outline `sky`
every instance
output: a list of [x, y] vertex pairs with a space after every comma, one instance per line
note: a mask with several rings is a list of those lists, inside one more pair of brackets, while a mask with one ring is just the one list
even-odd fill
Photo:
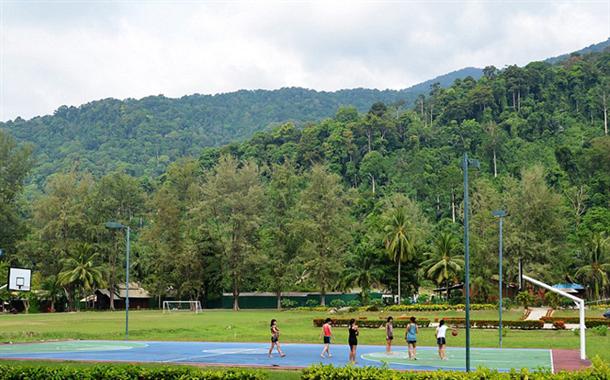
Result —
[[529, 62], [571, 52], [605, 40], [610, 36], [610, 0], [593, 1], [296, 1], [29, 1], [0, 0], [0, 121], [50, 114], [61, 105], [78, 105], [102, 98], [139, 98], [150, 95], [178, 97], [195, 93], [212, 94], [248, 89], [274, 89], [293, 86], [322, 90], [363, 87], [401, 89], [464, 67], [505, 66], [511, 64], [525, 65]]

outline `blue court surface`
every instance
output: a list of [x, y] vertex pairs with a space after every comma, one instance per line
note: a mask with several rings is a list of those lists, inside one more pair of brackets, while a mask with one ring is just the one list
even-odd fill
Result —
[[[270, 359], [267, 354], [269, 345], [265, 343], [178, 342], [111, 341], [64, 341], [37, 343], [0, 345], [0, 359], [64, 360], [69, 361], [124, 362], [191, 364], [261, 367], [284, 367], [288, 368], [305, 367], [320, 363], [342, 366], [348, 363], [348, 345], [331, 345], [332, 358], [320, 358], [322, 344], [281, 344], [286, 357], [280, 358], [276, 351]], [[358, 366], [379, 366], [386, 365], [390, 368], [404, 370], [432, 370], [441, 369], [464, 370], [464, 348], [447, 348], [448, 360], [442, 361], [438, 358], [436, 347], [419, 347], [417, 353], [418, 361], [408, 360], [405, 347], [395, 347], [393, 352], [389, 355], [385, 353], [385, 346], [359, 345], [358, 350]], [[471, 353], [471, 364], [473, 368], [481, 366], [507, 372], [512, 368], [529, 368], [533, 370], [552, 370], [553, 364], [550, 350], [536, 349], [482, 349], [472, 348]]]

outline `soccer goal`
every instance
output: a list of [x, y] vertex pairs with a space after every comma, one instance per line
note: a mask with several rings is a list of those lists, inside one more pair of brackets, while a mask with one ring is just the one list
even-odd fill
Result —
[[163, 301], [163, 313], [180, 312], [189, 312], [200, 313], [202, 310], [200, 301]]

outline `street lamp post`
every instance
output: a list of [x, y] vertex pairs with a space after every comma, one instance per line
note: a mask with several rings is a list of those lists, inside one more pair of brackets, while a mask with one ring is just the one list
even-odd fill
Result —
[[111, 230], [126, 230], [126, 263], [125, 267], [126, 273], [126, 286], [125, 309], [125, 339], [128, 340], [129, 338], [129, 278], [130, 256], [130, 227], [117, 222], [106, 222], [105, 227]]
[[502, 315], [503, 288], [503, 219], [506, 215], [506, 210], [496, 210], [491, 213], [495, 216], [499, 218], [499, 347], [502, 348]]
[[466, 317], [465, 322], [466, 328], [466, 344], [465, 351], [466, 371], [470, 373], [470, 263], [469, 240], [469, 200], [468, 177], [468, 169], [470, 164], [478, 168], [481, 166], [479, 160], [469, 159], [467, 154], [465, 151], [462, 165], [464, 176], [464, 237], [465, 259], [465, 281], [464, 285], [465, 297], [465, 309]]

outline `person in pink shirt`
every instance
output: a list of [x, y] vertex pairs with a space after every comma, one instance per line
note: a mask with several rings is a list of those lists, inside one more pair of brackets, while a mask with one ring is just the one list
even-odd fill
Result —
[[324, 354], [327, 353], [329, 359], [332, 356], [330, 352], [330, 346], [332, 333], [332, 329], [331, 328], [332, 322], [330, 318], [327, 318], [322, 326], [321, 337], [323, 336], [323, 340], [324, 346], [323, 350], [320, 356], [324, 359]]

